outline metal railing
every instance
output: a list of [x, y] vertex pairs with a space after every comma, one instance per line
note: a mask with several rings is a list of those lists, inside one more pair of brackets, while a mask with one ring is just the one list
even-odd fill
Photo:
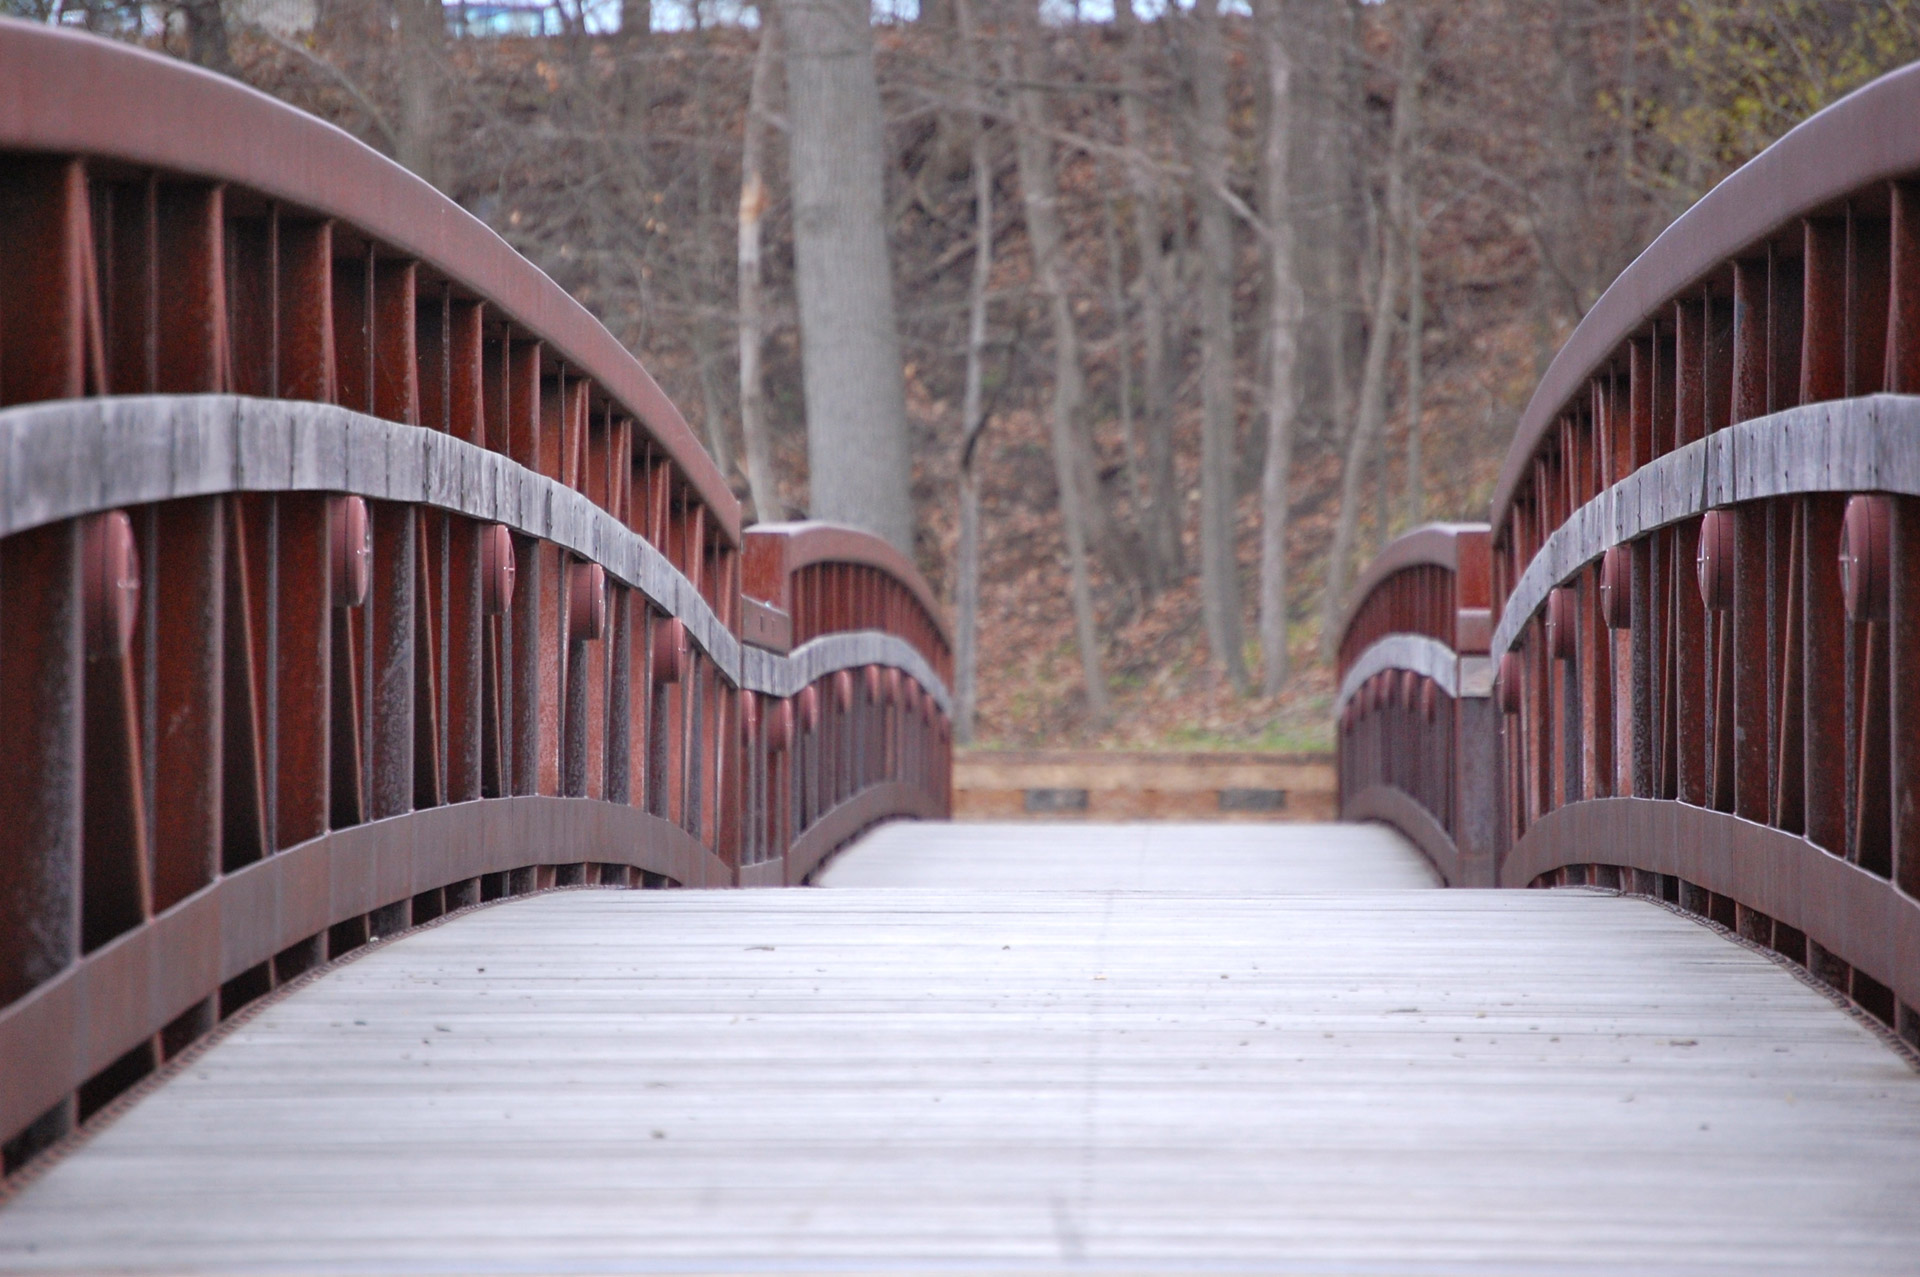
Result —
[[[0, 20], [0, 612], [0, 1134], [13, 1167], [253, 999], [325, 961], [449, 910], [555, 885], [748, 885], [793, 883], [864, 826], [893, 815], [942, 816], [948, 809], [947, 638], [913, 565], [864, 533], [799, 526], [741, 532], [739, 504], [678, 413], [636, 361], [566, 293], [453, 203], [339, 131], [222, 77], [75, 33]], [[755, 547], [818, 543], [832, 554], [773, 556]], [[813, 610], [797, 635], [786, 608], [799, 593]], [[859, 564], [858, 576], [819, 574], [827, 559]], [[743, 550], [761, 573], [743, 594]]]
[[1499, 770], [1490, 704], [1488, 531], [1485, 525], [1430, 525], [1407, 533], [1385, 548], [1357, 584], [1342, 632], [1338, 661], [1339, 785], [1342, 818], [1383, 820], [1399, 829], [1425, 853], [1448, 886], [1491, 886], [1503, 834], [1497, 815]]
[[1557, 355], [1522, 419], [1492, 502], [1492, 575], [1500, 615], [1489, 644], [1502, 714], [1503, 886], [1597, 883], [1664, 897], [1797, 962], [1913, 1042], [1920, 1035], [1920, 608], [1920, 137], [1908, 125], [1920, 110], [1920, 65], [1880, 79], [1806, 121], [1695, 204], [1618, 278]]

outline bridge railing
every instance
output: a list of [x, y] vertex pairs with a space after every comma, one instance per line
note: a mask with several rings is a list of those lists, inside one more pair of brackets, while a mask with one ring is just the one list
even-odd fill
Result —
[[1557, 355], [1521, 421], [1492, 502], [1492, 575], [1499, 614], [1490, 644], [1502, 712], [1504, 886], [1591, 883], [1643, 891], [1710, 918], [1798, 963], [1914, 1042], [1920, 1035], [1920, 606], [1920, 133], [1920, 65], [1883, 78], [1813, 117], [1718, 186], [1677, 221], [1618, 278]]
[[[931, 596], [913, 565], [862, 533], [802, 525], [742, 534], [739, 504], [682, 419], [641, 366], [572, 298], [456, 205], [341, 132], [227, 79], [70, 31], [0, 20], [0, 574], [0, 1134], [12, 1167], [262, 993], [362, 944], [467, 905], [554, 885], [751, 885], [793, 882], [873, 820], [947, 811], [947, 646]], [[832, 556], [791, 556], [757, 594], [743, 591], [743, 550], [769, 543], [829, 545]], [[820, 575], [825, 561], [858, 564], [858, 574]]]
[[1503, 832], [1497, 814], [1499, 770], [1486, 650], [1490, 630], [1488, 532], [1486, 525], [1443, 524], [1414, 529], [1387, 546], [1358, 581], [1342, 632], [1338, 660], [1339, 784], [1341, 815], [1347, 819], [1384, 821], [1397, 827], [1425, 853], [1449, 886], [1492, 885]]

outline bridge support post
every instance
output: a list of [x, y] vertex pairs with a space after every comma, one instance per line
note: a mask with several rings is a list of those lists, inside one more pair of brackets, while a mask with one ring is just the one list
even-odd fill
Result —
[[1502, 746], [1503, 714], [1496, 698], [1489, 696], [1462, 697], [1454, 702], [1458, 726], [1456, 749], [1458, 791], [1455, 798], [1455, 836], [1460, 858], [1458, 887], [1492, 887], [1498, 885], [1499, 868], [1506, 848], [1505, 756]]

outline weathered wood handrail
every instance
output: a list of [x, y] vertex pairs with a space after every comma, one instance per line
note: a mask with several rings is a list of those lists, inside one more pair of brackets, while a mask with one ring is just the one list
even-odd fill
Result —
[[1920, 1043], [1920, 634], [1920, 136], [1908, 125], [1920, 108], [1920, 64], [1882, 78], [1808, 120], [1702, 198], [1624, 272], [1575, 331], [1548, 371], [1519, 426], [1493, 499], [1492, 568], [1498, 615], [1489, 646], [1502, 712], [1503, 885], [1594, 883], [1644, 891], [1714, 919], [1801, 964], [1907, 1038]]
[[[565, 292], [460, 208], [336, 129], [230, 81], [141, 51], [53, 28], [0, 20], [0, 549], [0, 1133], [10, 1169], [263, 992], [361, 944], [463, 907], [553, 885], [774, 885], [801, 881], [833, 849], [877, 819], [948, 812], [947, 637], [926, 584], [906, 559], [862, 532], [794, 525], [743, 534], [738, 503], [675, 409], [631, 356]], [[859, 570], [821, 575], [819, 554], [781, 559], [755, 599], [742, 592], [743, 546], [817, 543]], [[786, 607], [809, 598], [798, 634]]]

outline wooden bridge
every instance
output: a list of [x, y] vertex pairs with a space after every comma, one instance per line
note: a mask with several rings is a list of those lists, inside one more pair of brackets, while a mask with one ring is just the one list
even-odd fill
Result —
[[1360, 584], [1340, 654], [1341, 825], [949, 825], [948, 651], [938, 605], [911, 563], [864, 533], [813, 524], [751, 527], [668, 399], [582, 308], [457, 207], [341, 133], [229, 81], [77, 34], [5, 21], [0, 26], [0, 1036], [0, 1269], [11, 1271], [657, 1271], [1912, 1272], [1920, 1236], [1920, 700], [1920, 134], [1920, 68], [1892, 75], [1810, 120], [1698, 204], [1621, 277], [1559, 355], [1522, 422], [1487, 525], [1425, 528], [1387, 549]]

